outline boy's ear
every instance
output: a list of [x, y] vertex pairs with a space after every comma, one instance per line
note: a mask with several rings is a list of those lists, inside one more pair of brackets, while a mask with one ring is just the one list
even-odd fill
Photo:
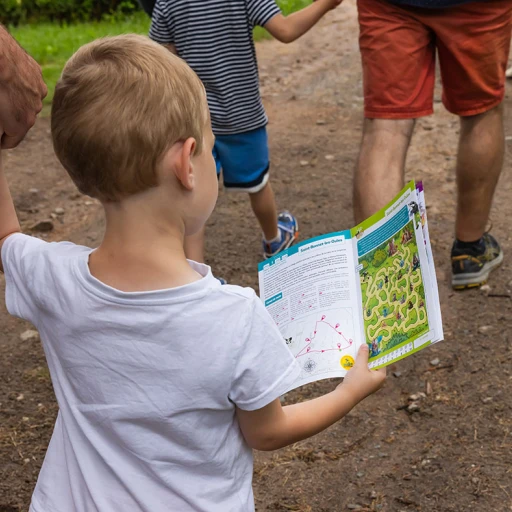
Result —
[[195, 185], [195, 176], [192, 158], [197, 144], [194, 138], [188, 138], [183, 142], [176, 160], [175, 163], [175, 171], [176, 177], [185, 189], [190, 191], [194, 189]]

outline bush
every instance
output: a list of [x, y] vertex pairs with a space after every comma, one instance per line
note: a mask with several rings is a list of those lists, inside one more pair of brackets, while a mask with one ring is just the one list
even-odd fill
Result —
[[378, 249], [374, 254], [374, 255], [372, 263], [373, 267], [377, 268], [378, 267], [384, 263], [388, 256], [385, 250], [383, 249]]
[[0, 22], [6, 25], [17, 25], [21, 23], [48, 21], [64, 23], [82, 21], [99, 20], [107, 16], [115, 14], [127, 14], [140, 9], [136, 0], [0, 0]]

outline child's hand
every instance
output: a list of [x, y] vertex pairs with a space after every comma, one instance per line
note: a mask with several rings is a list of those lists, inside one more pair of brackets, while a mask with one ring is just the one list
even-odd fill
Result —
[[355, 363], [353, 367], [347, 374], [343, 381], [338, 387], [338, 389], [343, 389], [344, 392], [349, 394], [358, 402], [359, 402], [382, 387], [386, 378], [386, 368], [375, 370], [368, 369], [369, 348], [365, 342], [359, 349]]

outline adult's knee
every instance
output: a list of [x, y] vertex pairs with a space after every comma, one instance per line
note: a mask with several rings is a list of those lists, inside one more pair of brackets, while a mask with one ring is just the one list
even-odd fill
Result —
[[376, 138], [380, 138], [388, 140], [393, 138], [402, 139], [409, 141], [412, 135], [415, 123], [415, 119], [373, 119], [365, 118], [363, 128], [363, 136], [368, 136]]

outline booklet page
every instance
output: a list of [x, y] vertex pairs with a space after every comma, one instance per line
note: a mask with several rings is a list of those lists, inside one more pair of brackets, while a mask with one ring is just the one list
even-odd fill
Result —
[[436, 341], [437, 310], [439, 310], [438, 299], [433, 290], [431, 272], [429, 266], [433, 264], [427, 256], [425, 241], [423, 235], [419, 202], [414, 182], [411, 182], [391, 204], [355, 228], [353, 232], [357, 241], [357, 254], [362, 300], [365, 338], [370, 348], [370, 367], [378, 367], [390, 364]]
[[324, 378], [344, 376], [353, 365], [357, 350], [361, 342], [361, 307], [358, 299], [353, 244], [349, 230], [317, 237], [298, 244], [259, 265], [260, 296], [284, 337], [288, 346], [302, 368], [302, 373], [292, 388]]

